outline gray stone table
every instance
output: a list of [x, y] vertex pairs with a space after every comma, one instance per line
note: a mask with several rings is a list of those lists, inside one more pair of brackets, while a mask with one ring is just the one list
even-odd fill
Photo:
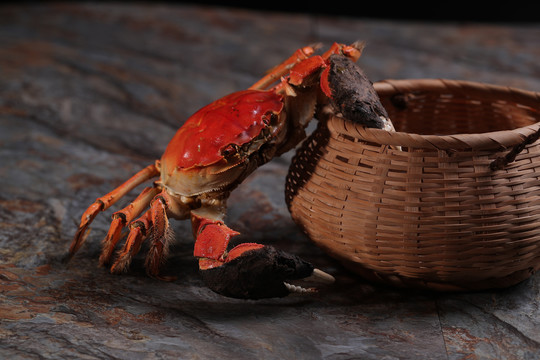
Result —
[[228, 223], [246, 239], [271, 244], [304, 257], [337, 277], [337, 283], [313, 296], [299, 296], [259, 301], [244, 301], [220, 297], [204, 287], [191, 254], [193, 243], [188, 222], [173, 222], [177, 239], [164, 271], [179, 276], [177, 281], [164, 283], [145, 276], [142, 256], [136, 258], [128, 275], [116, 276], [97, 266], [100, 240], [107, 230], [111, 211], [97, 218], [85, 246], [67, 267], [62, 261], [82, 212], [89, 204], [159, 156], [178, 127], [194, 110], [228, 93], [245, 88], [297, 48], [312, 43], [367, 41], [367, 47], [359, 63], [373, 81], [389, 78], [445, 78], [473, 80], [540, 91], [540, 25], [404, 22], [360, 18], [280, 13], [168, 4], [154, 5], [63, 4], [47, 3], [40, 5], [5, 5], [0, 8], [0, 359], [498, 359], [539, 359], [540, 350], [540, 279], [538, 275], [509, 289], [476, 293], [445, 294], [400, 290], [370, 284], [347, 271], [309, 242], [290, 219], [283, 197], [284, 181], [292, 153], [262, 167], [232, 194]]

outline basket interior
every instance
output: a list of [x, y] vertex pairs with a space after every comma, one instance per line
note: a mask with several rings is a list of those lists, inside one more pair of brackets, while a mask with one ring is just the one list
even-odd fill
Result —
[[411, 88], [406, 86], [402, 89], [396, 89], [396, 83], [392, 83], [391, 91], [384, 90], [386, 84], [379, 85], [379, 93], [382, 102], [394, 124], [397, 131], [427, 135], [445, 135], [483, 133], [495, 131], [511, 130], [536, 123], [540, 118], [537, 100], [528, 93], [524, 94], [512, 92], [506, 88], [501, 87], [479, 88], [477, 84], [454, 86], [447, 83], [443, 86], [430, 87], [421, 85]]

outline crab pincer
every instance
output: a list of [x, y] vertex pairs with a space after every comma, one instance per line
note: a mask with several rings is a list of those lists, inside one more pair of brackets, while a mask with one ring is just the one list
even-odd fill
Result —
[[335, 280], [332, 276], [317, 269], [310, 263], [303, 260], [297, 256], [283, 252], [270, 246], [265, 246], [258, 249], [253, 249], [227, 262], [223, 265], [214, 269], [201, 270], [202, 277], [208, 287], [217, 293], [230, 297], [256, 299], [278, 297], [283, 297], [293, 293], [313, 293], [319, 290], [315, 287], [306, 287], [300, 284], [294, 284], [298, 282], [313, 285], [317, 282], [323, 285], [331, 284]]
[[[254, 299], [285, 296], [291, 292], [312, 293], [316, 288], [300, 286], [294, 282], [301, 280], [314, 280], [330, 284], [334, 278], [302, 259], [267, 245], [246, 242], [229, 249], [230, 239], [239, 234], [224, 223], [227, 199], [232, 191], [253, 171], [272, 159], [294, 148], [306, 135], [305, 129], [312, 118], [318, 116], [320, 109], [330, 106], [351, 120], [367, 126], [393, 130], [392, 126], [369, 81], [355, 63], [361, 55], [363, 45], [359, 43], [348, 45], [335, 43], [322, 55], [315, 55], [316, 46], [307, 46], [300, 49], [249, 88], [227, 95], [200, 109], [184, 122], [173, 137], [159, 160], [140, 171], [122, 185], [96, 200], [84, 213], [70, 249], [71, 257], [85, 241], [87, 228], [95, 217], [137, 186], [148, 181], [152, 181], [132, 203], [114, 213], [110, 229], [104, 241], [100, 264], [109, 266], [114, 273], [126, 271], [132, 259], [139, 251], [144, 240], [150, 242], [145, 264], [148, 274], [159, 279], [171, 280], [159, 272], [174, 237], [168, 219], [191, 220], [195, 241], [193, 254], [198, 259], [201, 276], [212, 290], [223, 295], [237, 298]], [[123, 245], [114, 253], [121, 242], [124, 229], [128, 233]]]
[[214, 291], [225, 296], [237, 298], [254, 299], [277, 297], [284, 297], [291, 293], [312, 293], [318, 290], [314, 287], [305, 287], [300, 284], [293, 284], [298, 281], [310, 285], [330, 284], [335, 280], [332, 276], [316, 268], [311, 264], [294, 255], [278, 250], [271, 246], [267, 246], [255, 243], [242, 243], [228, 251], [228, 245], [231, 238], [239, 233], [227, 227], [223, 222], [195, 217], [193, 221], [197, 240], [195, 246], [194, 255], [199, 258], [199, 266], [201, 275], [207, 286]]

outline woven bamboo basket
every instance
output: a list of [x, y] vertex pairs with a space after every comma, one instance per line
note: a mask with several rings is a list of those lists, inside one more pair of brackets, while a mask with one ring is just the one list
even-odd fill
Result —
[[291, 164], [286, 183], [286, 201], [293, 219], [316, 244], [351, 270], [370, 280], [402, 287], [417, 287], [445, 291], [479, 290], [511, 286], [530, 277], [540, 266], [540, 145], [538, 141], [540, 113], [540, 94], [511, 88], [472, 82], [429, 79], [413, 80], [391, 80], [375, 83], [375, 87], [396, 128], [396, 132], [364, 128], [333, 115], [328, 116], [298, 150]]

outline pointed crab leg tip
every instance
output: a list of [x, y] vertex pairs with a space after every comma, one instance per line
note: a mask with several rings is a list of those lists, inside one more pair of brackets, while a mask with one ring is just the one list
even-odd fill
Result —
[[308, 45], [314, 50], [318, 50], [323, 47], [323, 43], [322, 42], [319, 42], [315, 43]]
[[84, 225], [79, 227], [73, 239], [69, 249], [68, 254], [65, 258], [65, 261], [68, 262], [75, 254], [80, 248], [86, 240], [89, 234], [90, 234], [91, 228], [88, 227], [88, 225]]
[[364, 40], [358, 40], [351, 44], [351, 46], [352, 46], [360, 51], [362, 51], [366, 46], [366, 41]]

